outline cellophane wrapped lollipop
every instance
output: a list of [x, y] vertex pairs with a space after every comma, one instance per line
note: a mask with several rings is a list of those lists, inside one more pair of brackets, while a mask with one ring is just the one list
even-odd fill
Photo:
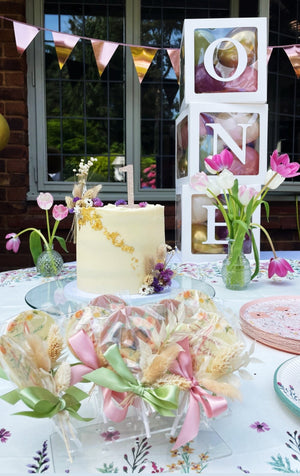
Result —
[[[98, 319], [90, 316], [91, 312], [89, 306], [81, 312], [81, 316], [76, 325], [72, 328], [74, 332], [69, 339], [69, 345], [73, 352], [81, 362], [72, 368], [77, 377], [94, 383], [102, 388], [105, 402], [101, 409], [110, 420], [121, 421], [125, 418], [130, 404], [140, 408], [142, 403], [148, 412], [156, 411], [165, 416], [173, 416], [178, 404], [179, 393], [191, 394], [195, 387], [201, 394], [202, 404], [207, 407], [205, 401], [216, 399], [207, 410], [208, 416], [214, 416], [220, 411], [224, 411], [227, 405], [224, 396], [234, 398], [239, 396], [235, 380], [231, 378], [233, 372], [248, 364], [250, 358], [238, 334], [231, 326], [220, 312], [212, 299], [196, 290], [188, 290], [180, 293], [173, 299], [164, 299], [158, 302], [143, 306], [129, 306], [121, 300], [101, 296], [92, 304], [101, 304], [96, 312], [104, 318]], [[184, 357], [189, 360], [188, 371], [183, 366]], [[218, 411], [211, 410], [217, 401]], [[108, 310], [110, 314], [106, 317], [104, 309]]]
[[79, 441], [76, 436], [76, 432], [70, 420], [70, 415], [78, 419], [82, 419], [77, 412], [80, 407], [80, 401], [88, 396], [85, 392], [71, 386], [71, 366], [67, 361], [64, 346], [64, 339], [58, 326], [51, 317], [42, 311], [25, 311], [10, 321], [6, 327], [6, 333], [0, 337], [0, 362], [2, 370], [1, 376], [10, 380], [17, 388], [0, 397], [12, 405], [21, 400], [28, 407], [28, 411], [22, 411], [16, 414], [37, 418], [51, 418], [64, 441], [69, 458], [72, 462], [71, 448], [73, 444], [78, 445]]

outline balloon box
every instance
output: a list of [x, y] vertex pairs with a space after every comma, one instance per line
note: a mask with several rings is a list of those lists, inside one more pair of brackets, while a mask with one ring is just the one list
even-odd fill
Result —
[[265, 103], [267, 99], [267, 19], [257, 18], [195, 19], [185, 19], [183, 27], [180, 54], [180, 98], [181, 108], [192, 102], [214, 101], [230, 103]]

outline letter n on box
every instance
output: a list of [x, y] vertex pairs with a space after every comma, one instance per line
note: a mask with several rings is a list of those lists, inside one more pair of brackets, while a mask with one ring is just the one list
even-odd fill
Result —
[[[176, 217], [175, 221], [176, 237], [176, 246], [181, 252], [181, 260], [186, 261], [196, 262], [213, 261], [217, 259], [223, 259], [227, 251], [227, 229], [221, 214], [214, 204], [214, 201], [205, 195], [201, 195], [191, 188], [188, 184], [184, 184], [181, 189], [181, 193], [176, 196]], [[250, 239], [246, 238], [244, 245], [244, 252], [248, 258], [254, 258], [253, 252]], [[252, 217], [252, 222], [260, 225], [260, 207], [258, 207]], [[260, 229], [254, 229], [253, 231], [258, 251], [260, 250]], [[261, 185], [251, 185], [259, 191], [261, 189]]]
[[225, 19], [188, 19], [184, 21], [180, 54], [180, 100], [182, 109], [191, 102], [201, 102], [250, 103], [265, 103], [267, 99], [267, 25], [266, 18], [227, 18]]
[[254, 184], [263, 183], [267, 169], [267, 140], [268, 106], [264, 104], [239, 104], [210, 103], [197, 104], [193, 103], [188, 105], [179, 115], [176, 121], [176, 189], [179, 194], [183, 183], [189, 183], [191, 176], [200, 171], [206, 171], [204, 160], [207, 156], [216, 154], [227, 148], [233, 153], [234, 161], [230, 169], [239, 179], [239, 184]]

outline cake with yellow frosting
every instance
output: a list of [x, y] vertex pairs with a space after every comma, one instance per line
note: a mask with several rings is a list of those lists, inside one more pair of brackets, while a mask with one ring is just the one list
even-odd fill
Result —
[[111, 204], [99, 207], [86, 207], [81, 208], [76, 220], [76, 249], [77, 271], [77, 289], [90, 293], [123, 293], [134, 294], [138, 293], [142, 286], [150, 284], [151, 276], [156, 264], [163, 261], [162, 254], [165, 250], [164, 206], [154, 205], [143, 203], [133, 207]]

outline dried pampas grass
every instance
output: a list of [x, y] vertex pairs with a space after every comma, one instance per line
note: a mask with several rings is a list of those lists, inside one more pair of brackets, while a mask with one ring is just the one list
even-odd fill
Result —
[[25, 337], [26, 340], [25, 345], [28, 350], [28, 354], [27, 352], [28, 357], [32, 359], [38, 369], [43, 369], [48, 372], [51, 370], [51, 361], [47, 353], [47, 348], [44, 341], [36, 334], [26, 334]]
[[60, 356], [63, 348], [63, 339], [61, 335], [60, 334], [59, 328], [57, 324], [52, 324], [49, 330], [47, 341], [48, 350], [47, 350], [49, 358], [50, 358], [52, 365], [56, 363], [56, 362]]
[[166, 374], [157, 380], [156, 381], [154, 387], [158, 387], [164, 385], [173, 385], [177, 386], [180, 390], [187, 391], [190, 389], [191, 385], [191, 381], [181, 376], [175, 374], [169, 374], [171, 373]]
[[87, 199], [85, 198], [91, 199], [96, 198], [98, 194], [102, 187], [102, 185], [100, 184], [91, 188], [84, 193], [82, 198]]
[[57, 393], [65, 392], [69, 387], [70, 386], [71, 376], [71, 366], [65, 360], [58, 368], [55, 374], [54, 381], [55, 379], [56, 389]]
[[235, 387], [225, 382], [221, 382], [216, 380], [214, 380], [207, 378], [201, 378], [203, 379], [199, 379], [198, 383], [205, 388], [215, 394], [219, 396], [219, 395], [235, 400], [241, 400], [241, 394], [239, 390]]
[[144, 369], [142, 382], [151, 385], [164, 375], [168, 370], [173, 361], [175, 360], [179, 352], [182, 351], [182, 347], [178, 343], [173, 343], [156, 355], [152, 361], [149, 366]]

